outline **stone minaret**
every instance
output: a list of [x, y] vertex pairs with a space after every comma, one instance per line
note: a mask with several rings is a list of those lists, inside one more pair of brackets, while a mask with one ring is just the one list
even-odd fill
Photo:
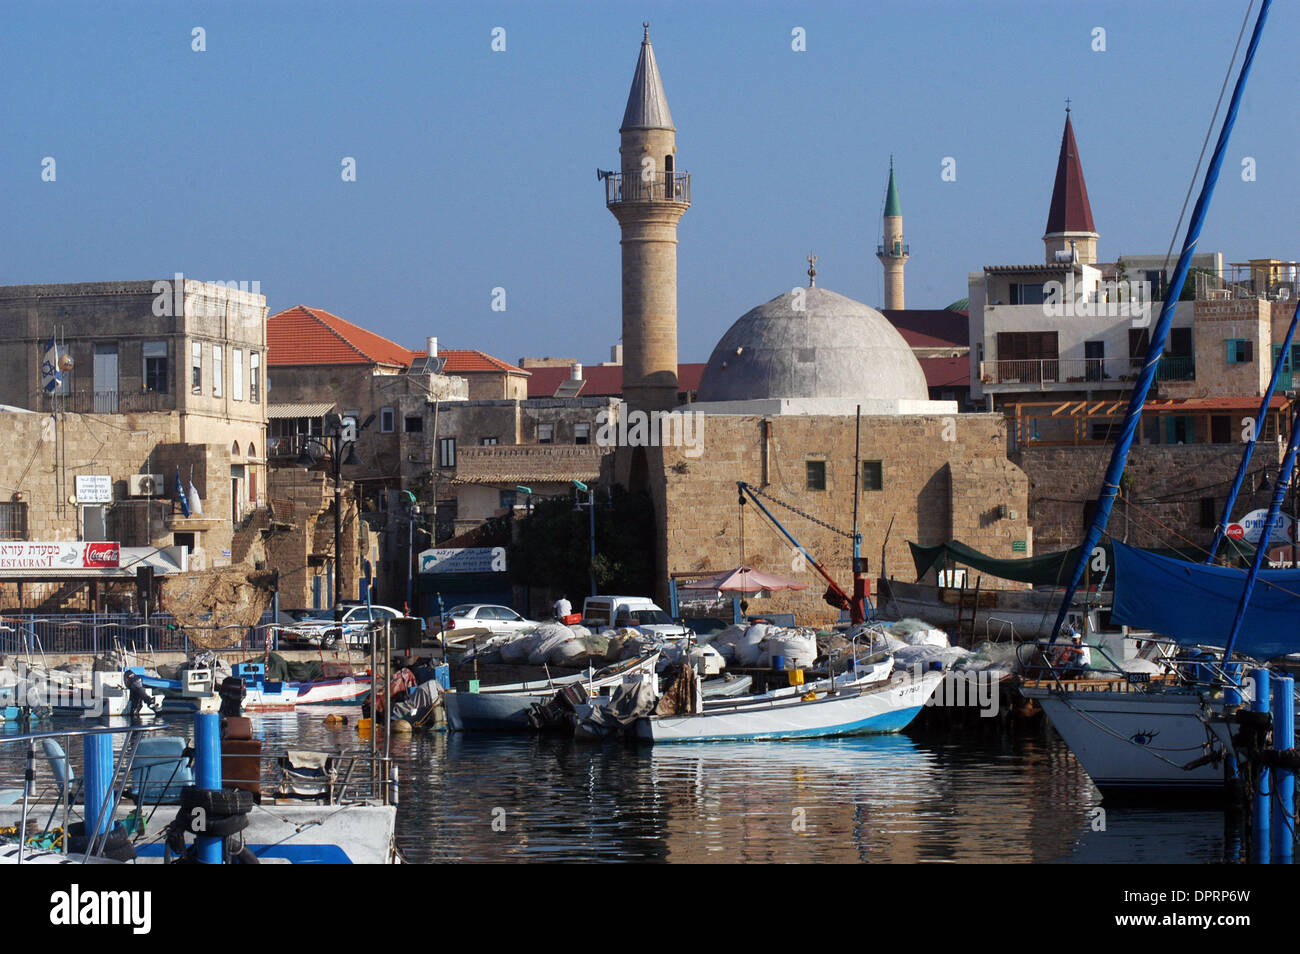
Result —
[[620, 130], [621, 172], [604, 174], [607, 205], [621, 226], [622, 288], [623, 398], [632, 407], [655, 411], [674, 407], [677, 403], [677, 223], [690, 204], [690, 176], [677, 170], [675, 131], [646, 25], [645, 34]]
[[904, 269], [910, 252], [904, 241], [901, 205], [896, 185], [891, 157], [889, 178], [883, 220], [883, 242], [878, 248], [878, 257], [884, 268], [885, 299], [884, 306], [886, 310], [901, 310], [905, 308], [905, 290]]

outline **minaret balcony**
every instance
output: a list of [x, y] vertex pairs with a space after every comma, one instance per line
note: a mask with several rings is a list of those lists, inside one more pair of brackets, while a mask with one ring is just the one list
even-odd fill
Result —
[[878, 255], [892, 257], [906, 257], [910, 255], [910, 250], [908, 245], [900, 243], [895, 243], [890, 246], [883, 245], [878, 245]]
[[605, 181], [606, 191], [606, 202], [608, 207], [630, 204], [656, 203], [662, 202], [689, 205], [691, 201], [690, 173], [662, 172], [651, 174], [648, 178], [640, 175], [632, 176], [611, 172], [602, 174]]

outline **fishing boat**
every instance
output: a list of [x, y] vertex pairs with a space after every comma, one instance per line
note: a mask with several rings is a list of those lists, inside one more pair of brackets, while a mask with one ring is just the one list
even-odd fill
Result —
[[655, 650], [636, 658], [622, 661], [595, 672], [581, 673], [551, 679], [483, 687], [477, 691], [453, 690], [445, 694], [448, 727], [453, 731], [516, 731], [530, 729], [529, 713], [535, 703], [545, 703], [566, 686], [580, 684], [589, 696], [598, 696], [605, 690], [618, 685], [627, 677], [644, 673], [654, 674], [660, 655], [659, 651]]
[[[242, 679], [246, 688], [242, 706], [243, 711], [280, 711], [312, 706], [359, 705], [370, 695], [371, 675], [366, 673], [307, 681], [267, 680], [265, 664], [259, 663], [241, 663], [232, 666], [232, 675]], [[162, 696], [162, 712], [195, 712], [198, 704], [192, 693], [187, 693], [180, 679], [166, 679], [141, 673], [144, 685]]]
[[946, 676], [942, 669], [919, 673], [893, 672], [888, 679], [849, 680], [835, 689], [821, 692], [805, 687], [802, 694], [763, 695], [703, 704], [698, 712], [667, 716], [653, 715], [637, 721], [637, 737], [654, 743], [791, 739], [898, 732], [910, 724]]

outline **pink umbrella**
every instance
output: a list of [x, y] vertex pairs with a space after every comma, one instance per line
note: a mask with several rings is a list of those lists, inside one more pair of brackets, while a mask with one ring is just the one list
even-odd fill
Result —
[[742, 566], [731, 570], [716, 573], [699, 580], [679, 585], [678, 590], [724, 592], [747, 594], [785, 590], [803, 590], [808, 585], [769, 573]]

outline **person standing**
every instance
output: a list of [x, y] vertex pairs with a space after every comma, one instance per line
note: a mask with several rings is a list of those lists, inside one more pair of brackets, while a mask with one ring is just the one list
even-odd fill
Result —
[[562, 620], [572, 613], [571, 603], [563, 593], [560, 598], [556, 600], [553, 606], [554, 613], [557, 620]]

